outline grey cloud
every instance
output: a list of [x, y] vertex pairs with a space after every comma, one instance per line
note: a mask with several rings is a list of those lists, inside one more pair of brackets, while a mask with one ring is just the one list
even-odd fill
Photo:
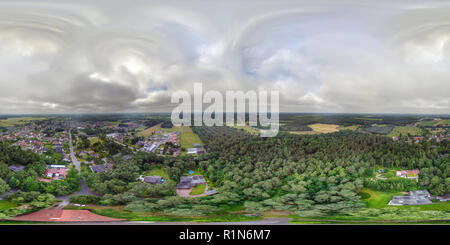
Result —
[[281, 111], [366, 112], [450, 113], [450, 71], [449, 67], [450, 51], [450, 4], [442, 1], [376, 1], [287, 1], [231, 1], [224, 2], [198, 1], [120, 1], [116, 0], [86, 1], [16, 1], [0, 0], [0, 113], [142, 112], [167, 111], [174, 107], [170, 103], [171, 93], [180, 89], [192, 91], [194, 82], [204, 82], [204, 88], [222, 91], [232, 89], [247, 90], [280, 89]]

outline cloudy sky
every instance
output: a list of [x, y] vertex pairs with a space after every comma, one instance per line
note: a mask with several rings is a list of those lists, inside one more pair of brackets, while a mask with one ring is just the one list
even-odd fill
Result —
[[52, 0], [27, 1], [17, 0], [0, 0], [0, 113], [158, 112], [171, 110], [175, 105], [170, 103], [171, 94], [177, 90], [192, 91], [194, 82], [203, 82], [205, 90], [280, 90], [280, 111], [303, 112], [432, 113], [450, 113], [450, 1], [341, 1], [337, 0], [285, 1], [248, 1], [139, 0]]

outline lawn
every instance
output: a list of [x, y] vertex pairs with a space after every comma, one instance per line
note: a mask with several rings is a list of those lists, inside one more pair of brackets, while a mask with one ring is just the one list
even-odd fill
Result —
[[367, 205], [368, 208], [381, 208], [388, 207], [388, 205], [387, 205], [394, 195], [403, 195], [399, 192], [386, 192], [378, 191], [366, 188], [364, 188], [360, 191], [368, 194], [371, 196], [368, 198], [363, 200]]
[[153, 169], [147, 172], [146, 175], [147, 176], [161, 176], [162, 178], [167, 180], [169, 178], [167, 174], [163, 168], [158, 168], [160, 169]]
[[195, 186], [189, 194], [192, 195], [198, 195], [204, 193], [206, 188], [206, 184], [201, 184], [203, 185], [199, 185]]
[[0, 200], [0, 210], [5, 210], [16, 207], [17, 205], [14, 203], [4, 200]]
[[396, 208], [403, 209], [419, 208], [420, 210], [427, 211], [443, 211], [448, 212], [450, 209], [450, 201], [444, 202], [436, 201], [438, 202], [433, 202], [432, 204], [420, 205], [402, 206], [396, 206]]
[[408, 134], [412, 136], [420, 136], [423, 134], [423, 130], [417, 127], [411, 126], [395, 126], [394, 128], [387, 136], [391, 137], [396, 136], [400, 136], [400, 134], [404, 136], [408, 136]]

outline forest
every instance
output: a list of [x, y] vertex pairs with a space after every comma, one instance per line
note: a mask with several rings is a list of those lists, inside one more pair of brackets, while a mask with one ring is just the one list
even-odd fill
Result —
[[[116, 160], [118, 164], [113, 170], [98, 174], [84, 172], [88, 184], [94, 191], [106, 195], [99, 203], [106, 205], [126, 205], [126, 209], [132, 211], [161, 211], [168, 214], [181, 214], [204, 215], [242, 205], [249, 210], [286, 210], [294, 212], [302, 217], [346, 214], [357, 211], [364, 206], [358, 193], [364, 186], [380, 190], [404, 190], [427, 189], [434, 195], [449, 193], [450, 187], [448, 156], [449, 148], [448, 141], [441, 142], [437, 147], [433, 147], [429, 141], [418, 144], [407, 144], [396, 142], [382, 136], [346, 131], [323, 135], [296, 135], [284, 134], [271, 138], [263, 138], [251, 135], [244, 131], [228, 127], [193, 127], [194, 132], [200, 136], [209, 154], [196, 157], [189, 156], [177, 157], [162, 157], [149, 153], [138, 153], [130, 161]], [[198, 169], [220, 191], [217, 195], [193, 199], [187, 199], [175, 196], [175, 184], [180, 176], [190, 169]], [[376, 166], [397, 169], [421, 169], [419, 183], [404, 180], [394, 181], [372, 181]], [[137, 181], [136, 177], [144, 171], [163, 167], [171, 178], [166, 185], [151, 185]]]

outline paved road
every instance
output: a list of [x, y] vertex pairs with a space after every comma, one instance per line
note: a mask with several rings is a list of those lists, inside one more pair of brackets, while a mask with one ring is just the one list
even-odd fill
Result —
[[[61, 200], [63, 200], [59, 207], [64, 204], [64, 206], [63, 207], [69, 204], [69, 202], [64, 200], [68, 200], [71, 196], [76, 195], [93, 195], [101, 197], [101, 195], [93, 192], [88, 188], [84, 178], [81, 178], [80, 185], [81, 183], [81, 189], [79, 192], [64, 196], [56, 196], [56, 199]], [[69, 131], [70, 138], [69, 142], [70, 148], [70, 153], [71, 159], [79, 173], [81, 174], [80, 162], [77, 159], [74, 153], [72, 141], [72, 138], [71, 131]]]
[[69, 141], [70, 149], [70, 153], [71, 159], [79, 173], [81, 173], [80, 164], [75, 156], [73, 149], [72, 137], [71, 130], [69, 130], [70, 139]]

